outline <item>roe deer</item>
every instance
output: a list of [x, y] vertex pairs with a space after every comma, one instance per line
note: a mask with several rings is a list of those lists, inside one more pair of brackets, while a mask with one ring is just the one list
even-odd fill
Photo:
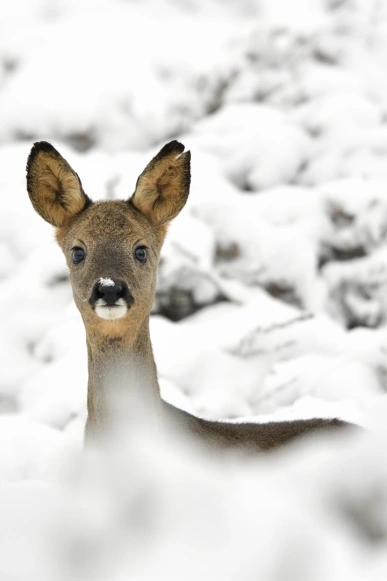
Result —
[[337, 419], [316, 419], [274, 422], [263, 424], [208, 421], [175, 408], [161, 399], [149, 332], [149, 317], [155, 294], [156, 272], [160, 252], [169, 222], [181, 211], [187, 200], [190, 184], [190, 151], [184, 152], [184, 145], [172, 140], [153, 158], [138, 178], [134, 193], [127, 201], [102, 201], [93, 203], [83, 190], [80, 179], [67, 162], [51, 144], [43, 141], [34, 144], [27, 162], [27, 189], [33, 206], [40, 216], [56, 228], [56, 238], [65, 255], [69, 269], [74, 299], [83, 319], [86, 331], [89, 376], [87, 405], [88, 415], [85, 432], [86, 439], [102, 433], [111, 420], [109, 403], [120, 385], [127, 394], [135, 393], [146, 405], [150, 416], [157, 418], [157, 422], [175, 422], [182, 431], [192, 435], [209, 446], [234, 447], [261, 451], [274, 448], [306, 433], [338, 428], [347, 424]]

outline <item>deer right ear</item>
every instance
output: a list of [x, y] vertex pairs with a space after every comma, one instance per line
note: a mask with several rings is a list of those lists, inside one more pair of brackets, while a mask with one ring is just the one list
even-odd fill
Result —
[[27, 189], [32, 204], [37, 213], [45, 220], [52, 225], [59, 228], [68, 220], [81, 212], [92, 203], [83, 190], [79, 177], [67, 162], [51, 144], [41, 140], [33, 145], [27, 163]]
[[147, 166], [138, 178], [135, 191], [129, 202], [147, 217], [153, 224], [160, 225], [170, 222], [183, 208], [188, 198], [190, 185], [190, 151], [184, 152], [184, 145], [174, 140], [164, 146]]

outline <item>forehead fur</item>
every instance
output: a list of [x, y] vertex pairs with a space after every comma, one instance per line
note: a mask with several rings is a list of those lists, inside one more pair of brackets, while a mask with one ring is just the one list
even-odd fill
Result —
[[165, 235], [166, 227], [156, 227], [140, 212], [128, 202], [120, 201], [101, 201], [92, 204], [83, 212], [70, 221], [67, 225], [57, 230], [57, 238], [59, 243], [63, 245], [64, 241], [69, 237], [79, 237], [86, 242], [99, 241], [102, 239], [111, 240], [112, 238], [117, 241], [130, 238], [136, 239], [145, 238], [151, 243], [161, 244]]

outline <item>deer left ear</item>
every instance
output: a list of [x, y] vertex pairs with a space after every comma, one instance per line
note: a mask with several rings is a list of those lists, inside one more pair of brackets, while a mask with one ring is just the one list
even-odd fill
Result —
[[172, 141], [163, 147], [147, 166], [138, 178], [135, 191], [129, 202], [151, 220], [154, 224], [161, 225], [171, 221], [183, 208], [189, 195], [190, 179], [190, 151], [184, 152], [184, 145], [176, 141]]
[[27, 163], [27, 189], [33, 207], [42, 218], [52, 225], [59, 228], [67, 221], [81, 212], [92, 203], [84, 192], [78, 175], [56, 149], [49, 143], [42, 141], [34, 144], [31, 150]]

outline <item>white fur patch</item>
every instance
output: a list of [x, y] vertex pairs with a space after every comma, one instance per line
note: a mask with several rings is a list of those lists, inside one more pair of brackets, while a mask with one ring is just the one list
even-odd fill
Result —
[[100, 285], [105, 286], [114, 286], [115, 284], [113, 280], [109, 278], [102, 278], [102, 276], [99, 280]]
[[128, 309], [127, 305], [123, 299], [119, 298], [115, 305], [107, 305], [103, 299], [99, 299], [96, 301], [95, 310], [96, 314], [101, 318], [108, 320], [113, 320], [121, 318], [127, 313]]

